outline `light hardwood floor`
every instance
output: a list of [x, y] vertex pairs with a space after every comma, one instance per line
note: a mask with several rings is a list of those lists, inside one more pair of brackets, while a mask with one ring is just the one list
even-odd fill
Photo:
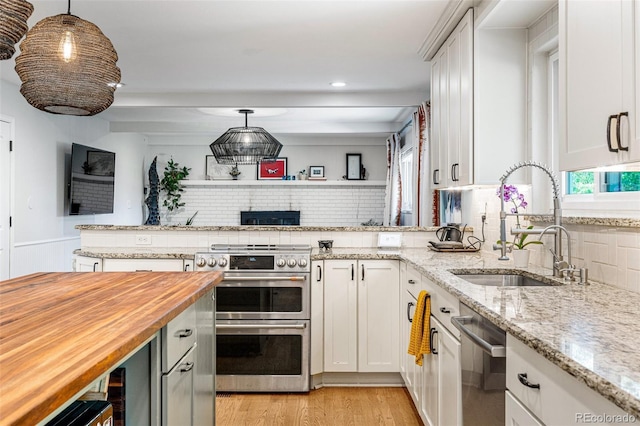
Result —
[[243, 393], [219, 394], [216, 400], [216, 426], [266, 425], [334, 425], [338, 426], [349, 425], [367, 426], [372, 425], [422, 425], [418, 415], [405, 388], [397, 387], [372, 388], [368, 387], [355, 388], [348, 387], [327, 387], [301, 394], [292, 393], [272, 394], [263, 394]]

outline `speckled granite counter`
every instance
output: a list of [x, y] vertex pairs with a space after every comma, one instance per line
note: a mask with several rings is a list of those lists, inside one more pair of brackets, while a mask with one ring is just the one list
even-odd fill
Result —
[[[640, 420], [640, 353], [636, 345], [640, 340], [640, 294], [597, 283], [586, 286], [567, 284], [550, 277], [549, 279], [559, 285], [546, 287], [488, 287], [471, 284], [451, 272], [475, 272], [479, 270], [511, 269], [510, 263], [500, 261], [491, 253], [438, 253], [425, 249], [410, 249], [399, 252], [381, 252], [371, 249], [334, 249], [329, 253], [320, 253], [314, 249], [313, 259], [403, 259], [431, 280], [459, 298], [464, 303], [522, 341], [567, 372]], [[550, 270], [532, 267], [525, 270], [530, 273], [550, 276]]]
[[[562, 219], [563, 224], [606, 226], [612, 227], [633, 228], [640, 228], [640, 219], [628, 218], [618, 218], [596, 217], [583, 217], [563, 216]], [[553, 223], [553, 216], [549, 215], [528, 215], [524, 218], [533, 223]]]
[[[141, 225], [137, 226], [125, 225], [76, 225], [75, 229], [82, 230], [99, 230], [103, 231], [107, 230], [142, 231], [169, 231], [173, 230], [178, 231], [339, 231], [350, 232], [357, 231], [380, 232], [389, 232], [436, 231], [439, 227], [425, 227], [411, 226], [395, 227], [373, 226], [357, 226], [353, 227], [331, 226], [277, 226], [273, 225], [267, 226], [250, 226], [246, 225], [240, 226], [175, 226], [161, 225], [157, 226]], [[472, 232], [473, 228], [467, 225], [466, 230]]]

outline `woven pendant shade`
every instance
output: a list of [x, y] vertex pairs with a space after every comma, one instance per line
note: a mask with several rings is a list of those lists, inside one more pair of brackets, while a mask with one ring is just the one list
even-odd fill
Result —
[[27, 1], [23, 0], [0, 0], [0, 60], [10, 59], [15, 52], [15, 44], [24, 36], [28, 29], [27, 21], [33, 11], [33, 5]]
[[262, 160], [270, 158], [276, 158], [279, 154], [283, 145], [264, 129], [260, 127], [247, 127], [247, 115], [254, 112], [251, 110], [239, 110], [238, 112], [245, 114], [245, 127], [237, 127], [229, 129], [209, 146], [219, 164], [255, 164]]
[[16, 70], [22, 82], [20, 92], [32, 106], [41, 110], [56, 114], [87, 116], [94, 115], [105, 110], [113, 103], [116, 84], [120, 82], [121, 74], [116, 64], [118, 56], [111, 42], [96, 25], [68, 13], [46, 18], [37, 23], [27, 34], [20, 46], [21, 53], [16, 58]]

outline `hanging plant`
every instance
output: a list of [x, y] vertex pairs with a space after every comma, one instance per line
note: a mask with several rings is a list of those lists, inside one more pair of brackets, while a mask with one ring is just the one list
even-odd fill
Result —
[[184, 167], [180, 168], [178, 163], [170, 159], [164, 169], [164, 175], [160, 183], [160, 189], [165, 192], [165, 199], [162, 204], [171, 212], [177, 210], [185, 205], [185, 202], [180, 202], [183, 189], [180, 181], [186, 178], [189, 174], [191, 168]]

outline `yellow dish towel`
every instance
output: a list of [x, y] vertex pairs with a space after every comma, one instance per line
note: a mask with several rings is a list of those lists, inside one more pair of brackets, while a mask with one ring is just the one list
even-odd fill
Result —
[[423, 354], [430, 354], [430, 317], [431, 301], [428, 292], [423, 290], [418, 294], [417, 304], [412, 321], [410, 340], [408, 350], [408, 355], [415, 355], [415, 364], [423, 366]]

